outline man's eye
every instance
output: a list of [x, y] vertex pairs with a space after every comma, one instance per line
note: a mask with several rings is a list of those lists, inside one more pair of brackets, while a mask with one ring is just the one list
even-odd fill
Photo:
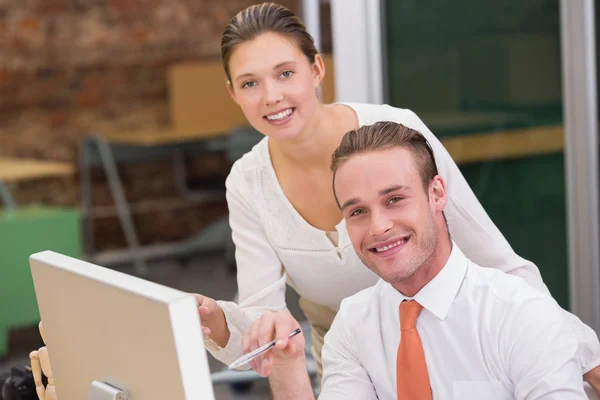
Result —
[[364, 213], [364, 210], [360, 209], [355, 209], [357, 210], [352, 211], [350, 214], [351, 217], [356, 216], [357, 216]]
[[257, 84], [253, 81], [247, 81], [249, 82], [245, 82], [242, 86], [242, 88], [246, 88], [255, 86]]
[[400, 197], [392, 197], [388, 202], [389, 204], [393, 204], [398, 202], [403, 199]]

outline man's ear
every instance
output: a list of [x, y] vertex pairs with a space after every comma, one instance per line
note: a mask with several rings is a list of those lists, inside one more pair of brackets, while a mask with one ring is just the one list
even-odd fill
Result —
[[435, 211], [443, 211], [445, 206], [447, 202], [447, 194], [445, 182], [441, 176], [437, 175], [430, 181], [429, 190], [429, 195], [430, 201]]
[[325, 75], [326, 70], [324, 61], [321, 55], [317, 53], [315, 56], [315, 60], [312, 65], [313, 79], [315, 89], [319, 87], [323, 80]]
[[227, 90], [234, 102], [238, 103], [234, 89], [230, 81], [228, 80], [227, 79], [226, 84]]

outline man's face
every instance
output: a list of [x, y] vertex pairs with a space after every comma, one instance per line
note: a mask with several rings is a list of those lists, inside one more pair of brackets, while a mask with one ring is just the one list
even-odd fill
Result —
[[437, 175], [426, 190], [423, 186], [418, 166], [411, 151], [401, 147], [394, 147], [389, 149], [369, 152], [353, 156], [336, 171], [335, 190], [345, 218], [348, 232], [355, 250], [365, 265], [389, 283], [398, 283], [410, 278], [432, 256], [437, 245], [440, 218], [445, 202], [445, 187], [442, 179]]

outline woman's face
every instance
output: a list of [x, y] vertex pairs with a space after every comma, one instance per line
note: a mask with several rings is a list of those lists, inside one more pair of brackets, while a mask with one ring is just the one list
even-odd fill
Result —
[[260, 132], [276, 140], [293, 140], [303, 131], [320, 104], [315, 92], [324, 75], [324, 66], [321, 57], [317, 55], [315, 63], [311, 64], [293, 40], [276, 33], [263, 33], [254, 39], [240, 44], [234, 50], [229, 61], [231, 80], [228, 84], [229, 91], [233, 99], [240, 107], [251, 125]]

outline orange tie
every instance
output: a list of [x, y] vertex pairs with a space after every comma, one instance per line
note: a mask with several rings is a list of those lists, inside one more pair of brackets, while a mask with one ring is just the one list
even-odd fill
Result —
[[416, 321], [423, 307], [417, 301], [403, 301], [400, 305], [401, 340], [398, 348], [397, 359], [397, 392], [398, 400], [431, 400], [432, 396], [430, 384], [422, 343], [416, 327]]

